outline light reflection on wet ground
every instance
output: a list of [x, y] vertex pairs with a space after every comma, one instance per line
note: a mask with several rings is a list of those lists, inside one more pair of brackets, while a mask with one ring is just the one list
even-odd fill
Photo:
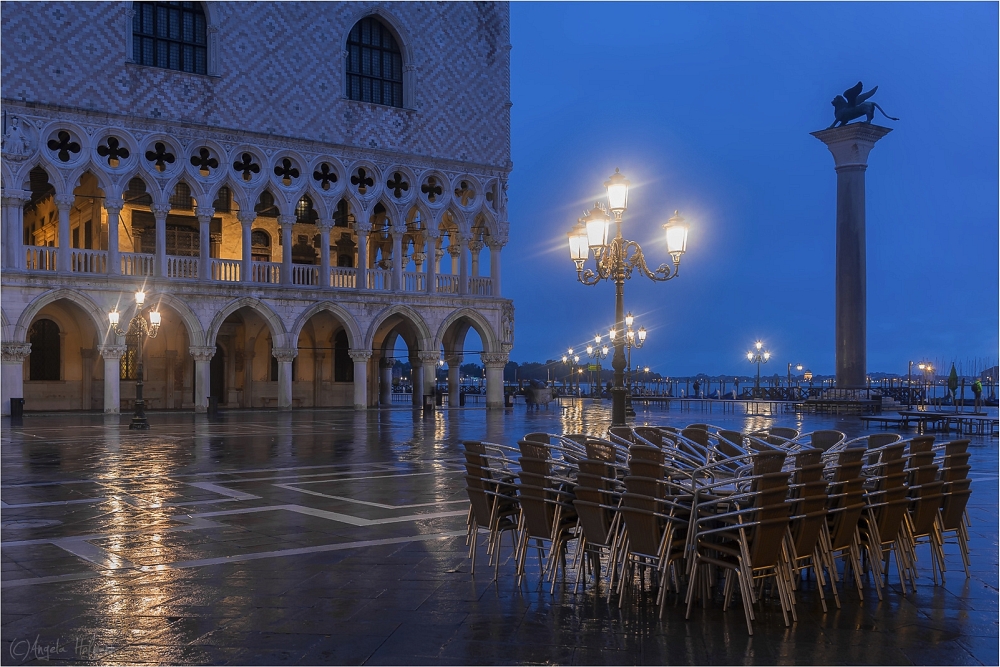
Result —
[[[214, 420], [182, 413], [152, 413], [149, 433], [127, 431], [127, 418], [107, 420], [101, 415], [27, 415], [23, 427], [2, 426], [2, 661], [6, 664], [53, 658], [105, 663], [368, 664], [405, 663], [747, 663], [998, 664], [997, 438], [973, 437], [972, 578], [965, 579], [955, 547], [947, 547], [949, 569], [946, 585], [934, 587], [925, 561], [915, 597], [892, 592], [880, 604], [869, 585], [864, 602], [845, 592], [843, 609], [823, 615], [808, 583], [799, 600], [799, 623], [786, 631], [777, 604], [765, 604], [749, 639], [739, 607], [722, 614], [721, 605], [697, 610], [686, 623], [681, 606], [669, 608], [661, 622], [650, 604], [608, 605], [603, 597], [558, 587], [554, 596], [537, 588], [537, 571], [519, 591], [513, 584], [513, 563], [505, 559], [498, 586], [481, 572], [471, 577], [464, 542], [466, 503], [459, 444], [462, 439], [484, 439], [512, 445], [528, 431], [601, 433], [610, 419], [610, 404], [578, 400], [530, 413], [521, 405], [511, 411], [446, 410], [427, 416], [404, 409], [375, 411], [229, 412]], [[746, 431], [771, 425], [839, 429], [852, 436], [866, 433], [857, 417], [746, 416], [730, 413], [637, 407], [637, 422], [677, 425], [704, 422]]]

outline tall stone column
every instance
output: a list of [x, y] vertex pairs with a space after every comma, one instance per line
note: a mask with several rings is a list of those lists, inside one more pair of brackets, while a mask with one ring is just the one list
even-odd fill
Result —
[[371, 229], [370, 224], [360, 224], [360, 222], [356, 225], [357, 237], [357, 264], [356, 289], [368, 289], [367, 275], [368, 253], [368, 236]]
[[23, 205], [30, 200], [30, 191], [16, 190], [10, 190], [5, 188], [2, 196], [3, 234], [3, 269], [19, 269], [24, 268], [23, 229]]
[[392, 254], [392, 289], [396, 291], [401, 291], [404, 289], [403, 276], [403, 257], [402, 242], [405, 231], [405, 227], [392, 226]]
[[460, 404], [460, 366], [463, 359], [462, 355], [448, 355], [445, 362], [449, 365], [448, 372], [448, 385], [449, 407], [458, 407]]
[[509, 358], [507, 353], [482, 353], [480, 357], [485, 368], [486, 380], [487, 409], [504, 408], [503, 372]]
[[479, 277], [480, 273], [480, 254], [485, 244], [480, 240], [474, 240], [469, 242], [468, 246], [471, 254], [471, 277]]
[[501, 293], [501, 256], [502, 244], [498, 241], [490, 239], [487, 244], [490, 250], [490, 260], [491, 264], [490, 271], [492, 286], [492, 296], [500, 297]]
[[889, 133], [891, 129], [867, 123], [857, 123], [811, 133], [827, 145], [834, 158], [837, 177], [836, 244], [836, 382], [839, 387], [860, 388], [866, 385], [866, 240], [865, 175], [868, 156], [877, 141]]
[[154, 275], [158, 277], [166, 277], [167, 273], [166, 246], [166, 218], [170, 210], [169, 206], [156, 205], [152, 205], [150, 209], [154, 217], [155, 223], [155, 246]]
[[107, 198], [104, 205], [107, 216], [108, 235], [107, 258], [107, 272], [111, 275], [119, 275], [121, 272], [121, 266], [119, 242], [119, 236], [120, 214], [123, 207], [123, 202], [119, 196], [117, 199]]
[[104, 361], [104, 413], [109, 414], [120, 414], [120, 357], [126, 353], [126, 345], [110, 344], [108, 345], [100, 345], [98, 349]]
[[188, 351], [195, 363], [194, 392], [194, 407], [196, 413], [203, 413], [207, 411], [210, 388], [210, 362], [216, 352], [216, 348], [211, 346], [191, 346]]
[[330, 286], [331, 261], [330, 252], [330, 232], [333, 225], [333, 219], [321, 221], [318, 223], [320, 231], [321, 242], [319, 286], [325, 288]]
[[379, 401], [380, 405], [387, 406], [391, 405], [392, 375], [392, 361], [384, 357], [379, 360]]
[[418, 407], [422, 406], [422, 393], [424, 384], [423, 379], [424, 370], [417, 353], [409, 357], [409, 362], [411, 366], [411, 385], [412, 389], [411, 394], [412, 403], [414, 407]]
[[296, 218], [292, 215], [279, 215], [277, 219], [280, 229], [282, 241], [281, 272], [281, 285], [292, 285], [292, 228]]
[[440, 252], [437, 248], [438, 237], [434, 236], [428, 236], [426, 242], [426, 283], [425, 288], [428, 294], [435, 294], [437, 290], [437, 275], [440, 258], [438, 254]]
[[57, 266], [58, 272], [71, 272], [71, 244], [70, 221], [70, 213], [75, 201], [75, 196], [71, 194], [60, 194], [55, 196], [54, 201], [58, 211], [58, 235]]
[[0, 414], [5, 415], [10, 415], [10, 398], [23, 398], [23, 366], [25, 359], [30, 355], [31, 343], [2, 342], [2, 352], [0, 374], [0, 402], [2, 406]]
[[256, 220], [257, 214], [253, 209], [242, 210], [237, 213], [237, 218], [241, 224], [242, 240], [242, 251], [240, 276], [241, 282], [249, 283], [253, 281], [252, 259], [252, 224]]
[[430, 395], [434, 393], [436, 386], [436, 381], [437, 363], [440, 357], [440, 353], [433, 351], [422, 351], [418, 353], [418, 358], [423, 370], [421, 378], [423, 382], [421, 392], [423, 396]]
[[210, 235], [210, 226], [211, 220], [215, 213], [214, 208], [199, 206], [196, 209], [196, 216], [199, 222], [199, 238], [200, 242], [199, 259], [199, 280], [206, 281], [211, 280], [212, 276], [211, 268]]
[[366, 410], [368, 401], [367, 394], [368, 363], [372, 355], [371, 351], [365, 350], [357, 350], [352, 349], [348, 352], [354, 364], [354, 406], [355, 410]]
[[292, 408], [292, 362], [297, 355], [298, 350], [294, 348], [273, 348], [272, 353], [278, 362], [278, 409], [284, 411], [290, 411]]

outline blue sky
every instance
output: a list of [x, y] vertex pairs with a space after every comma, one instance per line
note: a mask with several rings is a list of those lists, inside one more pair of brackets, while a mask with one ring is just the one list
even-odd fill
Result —
[[831, 99], [858, 81], [880, 88], [874, 100], [900, 121], [875, 120], [894, 129], [872, 151], [867, 174], [868, 370], [905, 373], [908, 359], [960, 360], [998, 357], [998, 4], [992, 3], [522, 3], [512, 3], [512, 171], [509, 194], [510, 243], [503, 252], [503, 293], [516, 303], [515, 362], [553, 358], [613, 324], [614, 290], [611, 282], [588, 288], [576, 282], [565, 233], [603, 191], [602, 184], [617, 166], [633, 182], [623, 234], [640, 242], [653, 265], [667, 260], [660, 227], [676, 208], [692, 225], [679, 279], [662, 285], [635, 276], [625, 287], [626, 306], [651, 333], [634, 360], [666, 375], [751, 373], [744, 353], [760, 337], [774, 354], [771, 371], [783, 373], [787, 362], [802, 363], [819, 375], [834, 371], [835, 172], [829, 150], [809, 133], [833, 122]]

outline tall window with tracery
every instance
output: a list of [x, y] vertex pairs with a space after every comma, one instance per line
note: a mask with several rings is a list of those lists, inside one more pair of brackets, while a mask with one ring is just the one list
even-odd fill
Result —
[[133, 7], [133, 61], [139, 64], [198, 74], [207, 74], [207, 26], [204, 11], [200, 2], [134, 2]]
[[357, 22], [350, 32], [347, 45], [348, 49], [347, 64], [347, 95], [349, 99], [397, 107], [403, 107], [403, 84], [402, 55], [395, 38], [383, 23], [373, 17], [367, 17]]

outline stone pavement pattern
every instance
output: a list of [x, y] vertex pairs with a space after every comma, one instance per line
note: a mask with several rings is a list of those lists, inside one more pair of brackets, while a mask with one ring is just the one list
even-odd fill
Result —
[[[28, 415], [22, 428], [2, 424], [2, 664], [77, 662], [109, 664], [502, 664], [514, 663], [635, 664], [998, 664], [997, 440], [973, 438], [972, 578], [966, 580], [955, 546], [946, 546], [948, 570], [945, 586], [932, 585], [925, 547], [920, 550], [918, 593], [904, 598], [895, 587], [880, 604], [870, 584], [862, 603], [851, 590], [842, 594], [843, 608], [823, 614], [809, 582], [799, 598], [799, 622], [786, 630], [777, 604], [764, 604], [749, 638], [740, 608], [697, 607], [687, 622], [681, 602], [669, 607], [661, 622], [651, 601], [609, 604], [592, 589], [573, 595], [571, 581], [551, 595], [539, 588], [536, 562], [520, 590], [515, 586], [508, 542], [497, 585], [484, 565], [473, 578], [464, 541], [466, 511], [460, 440], [481, 438], [512, 445], [527, 431], [598, 432], [608, 421], [608, 407], [579, 402], [529, 415], [522, 406], [504, 413], [469, 409], [448, 410], [427, 418], [408, 410], [227, 413], [215, 421], [189, 414], [152, 413], [150, 433], [135, 433], [99, 415]], [[639, 415], [639, 421], [678, 425], [701, 421], [748, 430], [772, 424], [863, 434], [857, 418], [779, 416], [775, 419], [652, 409]]]

